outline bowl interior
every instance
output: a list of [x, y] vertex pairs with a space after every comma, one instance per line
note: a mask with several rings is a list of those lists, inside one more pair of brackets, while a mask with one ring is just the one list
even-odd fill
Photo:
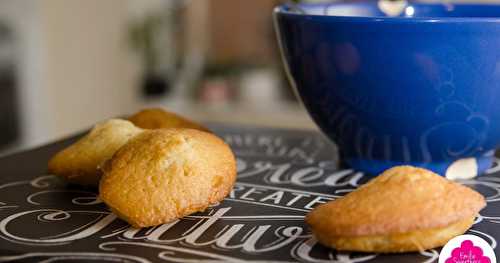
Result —
[[[435, 3], [427, 3], [411, 2], [407, 3], [399, 1], [393, 1], [384, 0], [380, 1], [355, 1], [339, 3], [325, 3], [303, 4], [298, 5], [299, 9], [308, 15], [334, 16], [349, 17], [401, 17], [424, 18], [500, 18], [500, 4], [457, 3], [459, 4], [443, 3], [444, 4]], [[281, 12], [292, 13], [301, 13], [291, 7], [285, 7]]]

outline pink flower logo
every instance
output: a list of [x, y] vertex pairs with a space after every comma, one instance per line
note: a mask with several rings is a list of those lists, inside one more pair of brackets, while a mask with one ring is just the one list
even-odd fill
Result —
[[471, 240], [464, 240], [459, 247], [454, 248], [449, 258], [446, 259], [445, 263], [492, 263], [489, 257], [483, 255], [483, 250], [479, 247], [475, 246]]

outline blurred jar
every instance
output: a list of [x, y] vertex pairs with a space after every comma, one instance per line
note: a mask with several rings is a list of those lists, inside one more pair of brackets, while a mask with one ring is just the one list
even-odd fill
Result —
[[248, 105], [259, 105], [259, 108], [266, 108], [271, 107], [283, 100], [282, 91], [281, 92], [279, 77], [273, 69], [265, 68], [261, 68], [248, 71], [241, 75], [239, 94], [239, 98], [242, 103]]
[[16, 76], [15, 41], [13, 33], [7, 25], [0, 22], [0, 149], [15, 142], [19, 136], [18, 117], [16, 98], [17, 80]]

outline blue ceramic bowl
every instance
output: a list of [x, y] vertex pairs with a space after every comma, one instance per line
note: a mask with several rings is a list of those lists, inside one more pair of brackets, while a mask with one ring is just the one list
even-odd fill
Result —
[[411, 2], [403, 9], [401, 14], [391, 17], [382, 12], [377, 1], [358, 1], [333, 4], [303, 4], [298, 7], [282, 6], [275, 9], [275, 23], [286, 69], [292, 84], [314, 121], [339, 147], [343, 159], [355, 169], [375, 174], [395, 165], [407, 164], [428, 168], [442, 175], [454, 178], [472, 177], [483, 172], [491, 166], [493, 155], [500, 142], [500, 5], [458, 4], [454, 5], [430, 4]]

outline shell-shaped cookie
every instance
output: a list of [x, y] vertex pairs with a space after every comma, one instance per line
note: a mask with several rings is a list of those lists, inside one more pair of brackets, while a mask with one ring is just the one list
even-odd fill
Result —
[[120, 217], [136, 227], [145, 227], [165, 223], [198, 211], [203, 211], [210, 205], [221, 201], [231, 190], [236, 178], [236, 165], [235, 158], [229, 146], [213, 134], [191, 129], [159, 129], [157, 130], [148, 130], [132, 139], [117, 152], [104, 168], [104, 174], [100, 184], [100, 198]]
[[189, 120], [174, 113], [166, 111], [160, 108], [151, 108], [142, 110], [129, 117], [128, 119], [137, 126], [144, 129], [151, 129], [174, 128], [188, 128], [200, 130], [209, 132], [209, 129], [193, 121]]
[[73, 144], [59, 152], [49, 161], [48, 166], [49, 173], [64, 177], [72, 182], [85, 185], [98, 185], [101, 175], [99, 168], [106, 161], [111, 158], [114, 153], [130, 139], [143, 131], [143, 130], [135, 126], [129, 121], [117, 119], [112, 119], [98, 124], [86, 135]]
[[[338, 246], [347, 246], [352, 249], [352, 241], [362, 244], [365, 249], [357, 249], [363, 251], [370, 251], [377, 248], [372, 244], [378, 239], [378, 252], [392, 252], [418, 250], [439, 245], [469, 228], [474, 218], [485, 205], [484, 197], [477, 192], [467, 187], [446, 179], [427, 170], [408, 166], [401, 166], [389, 169], [379, 176], [344, 197], [319, 206], [307, 215], [306, 220], [322, 243], [334, 243]], [[440, 237], [433, 239], [431, 233], [439, 233]], [[426, 240], [433, 240], [432, 243], [426, 244]], [[401, 244], [395, 245], [395, 240]]]

